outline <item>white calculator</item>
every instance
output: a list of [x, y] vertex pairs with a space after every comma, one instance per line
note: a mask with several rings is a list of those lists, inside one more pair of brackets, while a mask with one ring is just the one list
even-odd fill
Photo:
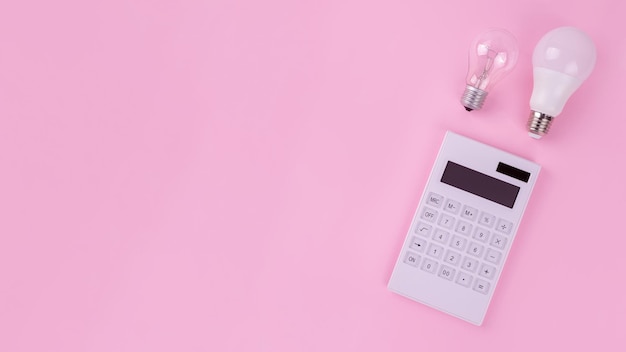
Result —
[[451, 132], [447, 132], [425, 188], [389, 282], [388, 288], [392, 291], [477, 325], [482, 323], [533, 188], [540, 170], [540, 165], [522, 158]]

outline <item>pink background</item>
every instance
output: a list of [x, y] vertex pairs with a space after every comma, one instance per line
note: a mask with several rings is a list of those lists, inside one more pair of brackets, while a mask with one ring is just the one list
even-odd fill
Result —
[[[626, 24], [623, 0], [569, 1], [368, 1], [155, 1], [7, 0], [0, 3], [0, 351], [426, 351], [626, 350], [626, 281], [624, 218], [626, 194], [624, 94], [626, 74]], [[543, 169], [483, 327], [476, 327], [389, 292], [385, 287], [444, 133], [447, 128], [541, 163]], [[533, 141], [524, 132], [532, 83], [531, 52], [543, 33], [562, 25], [576, 25], [593, 37], [599, 50], [596, 70], [571, 100], [545, 140]], [[473, 37], [488, 27], [505, 27], [519, 39], [520, 59], [516, 70], [491, 93], [483, 110], [467, 113], [458, 102], [464, 87], [468, 47]]]

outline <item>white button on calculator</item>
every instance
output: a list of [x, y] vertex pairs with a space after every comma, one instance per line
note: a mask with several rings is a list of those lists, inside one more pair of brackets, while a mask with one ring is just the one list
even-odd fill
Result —
[[437, 157], [388, 285], [390, 290], [478, 325], [482, 323], [506, 261], [507, 256], [517, 233], [518, 226], [540, 170], [540, 166], [527, 160], [448, 131]]
[[444, 208], [444, 210], [445, 210], [454, 214], [458, 213], [459, 210], [461, 205], [459, 202], [454, 200], [448, 199]]
[[431, 193], [428, 197], [427, 203], [435, 207], [439, 208], [443, 202], [443, 196], [433, 193]]
[[432, 225], [424, 223], [425, 222], [418, 222], [415, 227], [415, 228], [414, 232], [423, 236], [430, 236], [430, 234], [432, 230]]

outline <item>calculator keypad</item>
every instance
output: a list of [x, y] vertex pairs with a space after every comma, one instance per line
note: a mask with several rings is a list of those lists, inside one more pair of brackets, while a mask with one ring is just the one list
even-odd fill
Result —
[[[467, 204], [463, 204], [453, 199], [447, 199], [441, 195], [431, 192], [428, 196], [426, 202], [428, 206], [424, 206], [420, 211], [420, 219], [414, 228], [409, 245], [410, 249], [405, 254], [404, 263], [440, 277], [482, 294], [488, 294], [492, 284], [502, 264], [503, 251], [509, 242], [508, 236], [511, 232], [514, 225], [511, 221], [497, 217]], [[426, 257], [421, 257], [418, 253], [423, 253]], [[434, 210], [436, 208], [443, 209], [443, 211]]]

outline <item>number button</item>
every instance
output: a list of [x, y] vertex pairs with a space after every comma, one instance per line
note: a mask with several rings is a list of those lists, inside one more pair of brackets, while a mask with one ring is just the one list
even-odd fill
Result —
[[478, 240], [484, 243], [485, 242], [488, 240], [490, 232], [480, 227], [477, 227], [475, 232], [473, 236], [473, 238]]
[[460, 208], [461, 204], [458, 202], [454, 200], [448, 199], [443, 209], [454, 214], [457, 214]]
[[448, 280], [452, 280], [454, 276], [455, 272], [455, 270], [451, 268], [444, 265], [442, 265], [440, 270], [439, 271], [439, 276], [443, 278]]
[[467, 253], [468, 253], [476, 257], [481, 257], [484, 248], [482, 245], [472, 242], [469, 246]]
[[428, 221], [433, 222], [434, 222], [437, 217], [438, 212], [434, 210], [427, 207], [425, 207], [421, 215], [421, 218]]
[[485, 258], [485, 260], [494, 264], [499, 264], [501, 257], [501, 253], [491, 248], [490, 247], [487, 251]]
[[433, 240], [444, 244], [447, 242], [449, 235], [449, 233], [440, 229], [436, 229], [434, 234], [433, 236]]
[[404, 261], [407, 264], [417, 267], [419, 262], [420, 256], [415, 253], [408, 251], [405, 256]]
[[413, 236], [411, 241], [409, 247], [419, 252], [424, 252], [426, 245], [427, 241], [417, 236]]
[[483, 225], [489, 228], [493, 227], [493, 226], [495, 222], [495, 216], [485, 212], [482, 212], [479, 219], [479, 224]]
[[438, 208], [442, 206], [443, 200], [444, 197], [438, 194], [434, 193], [430, 193], [427, 199], [427, 203]]
[[473, 221], [475, 220], [478, 214], [478, 210], [469, 206], [465, 206], [461, 214], [462, 217], [469, 219]]
[[493, 267], [489, 265], [485, 264], [483, 264], [480, 271], [479, 270], [479, 275], [489, 279], [491, 279], [494, 277], [496, 269]]
[[503, 219], [499, 219], [498, 223], [496, 227], [496, 230], [503, 233], [508, 234], [510, 233], [513, 226], [513, 224], [512, 223], [508, 221]]
[[422, 264], [421, 269], [425, 271], [430, 273], [434, 273], [436, 271], [438, 264], [434, 261], [431, 260], [427, 258], [424, 258], [424, 260]]
[[444, 261], [455, 266], [457, 266], [459, 263], [461, 259], [461, 255], [460, 254], [450, 250], [448, 250], [444, 258]]
[[469, 287], [471, 283], [472, 280], [472, 276], [468, 274], [463, 272], [459, 272], [456, 282], [457, 283], [465, 287]]
[[466, 235], [469, 235], [471, 231], [472, 227], [472, 225], [464, 221], [459, 221], [456, 228], [456, 232]]
[[472, 273], [475, 272], [478, 266], [478, 261], [474, 259], [468, 258], [470, 257], [465, 257], [462, 264], [462, 268], [465, 270], [472, 272]]
[[418, 222], [414, 230], [414, 232], [423, 236], [429, 236], [431, 232], [432, 228], [432, 226], [423, 222]]
[[455, 218], [447, 214], [442, 214], [439, 221], [439, 225], [441, 226], [449, 229], [452, 228]]
[[489, 290], [489, 283], [483, 280], [479, 279], [477, 279], [474, 285], [473, 289], [478, 292], [483, 294], [487, 294]]
[[443, 249], [442, 247], [435, 244], [431, 244], [428, 250], [427, 254], [432, 257], [439, 259], [442, 255]]
[[465, 238], [457, 236], [454, 236], [451, 243], [450, 242], [450, 246], [456, 249], [461, 251], [464, 250], [466, 245], [467, 241]]
[[493, 246], [500, 249], [504, 249], [504, 246], [505, 248], [507, 238], [503, 236], [496, 234], [494, 234], [490, 243]]

